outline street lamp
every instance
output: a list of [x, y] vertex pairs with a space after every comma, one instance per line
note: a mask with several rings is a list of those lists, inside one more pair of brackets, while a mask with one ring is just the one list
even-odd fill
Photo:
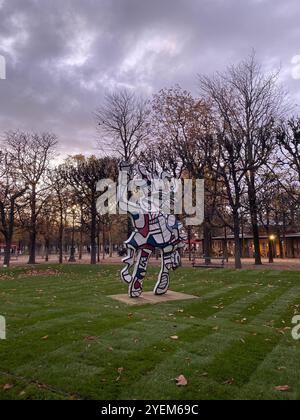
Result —
[[276, 240], [276, 236], [274, 235], [270, 235], [269, 240], [269, 263], [274, 263], [274, 251], [273, 253], [274, 247], [274, 241]]
[[71, 250], [69, 260], [69, 262], [74, 263], [76, 262], [75, 253], [75, 228], [76, 210], [76, 205], [72, 206], [72, 220], [72, 235]]

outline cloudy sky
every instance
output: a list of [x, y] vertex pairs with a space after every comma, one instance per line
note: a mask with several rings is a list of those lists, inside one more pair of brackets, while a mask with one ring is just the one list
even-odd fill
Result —
[[248, 55], [254, 47], [258, 57], [266, 68], [282, 68], [281, 78], [296, 101], [300, 100], [300, 0], [63, 0], [0, 0], [0, 53], [6, 60], [6, 80], [0, 80], [0, 134], [10, 129], [41, 130], [51, 130], [61, 138], [61, 154], [92, 151], [97, 137], [93, 112], [101, 102], [104, 92], [124, 86], [140, 90], [148, 94], [177, 83], [197, 94], [197, 73], [211, 73], [239, 60]]

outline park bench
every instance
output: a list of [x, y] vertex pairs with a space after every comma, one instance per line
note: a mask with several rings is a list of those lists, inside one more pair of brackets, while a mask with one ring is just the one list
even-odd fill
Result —
[[226, 260], [225, 256], [219, 257], [208, 257], [204, 256], [199, 258], [200, 260], [201, 261], [197, 262], [197, 258], [195, 255], [192, 262], [193, 267], [196, 268], [214, 268], [218, 269], [220, 268], [224, 268], [225, 264], [225, 260]]

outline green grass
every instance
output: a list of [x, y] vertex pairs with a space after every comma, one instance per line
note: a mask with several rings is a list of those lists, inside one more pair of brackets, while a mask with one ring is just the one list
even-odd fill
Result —
[[[300, 281], [299, 272], [207, 270], [182, 269], [172, 274], [172, 290], [198, 295], [198, 300], [166, 303], [153, 306], [130, 307], [112, 300], [107, 296], [127, 291], [119, 280], [119, 266], [74, 266], [57, 267], [21, 268], [0, 271], [0, 314], [5, 316], [7, 321], [7, 340], [0, 341], [0, 399], [293, 399], [300, 399], [300, 343], [291, 338], [291, 320], [294, 314], [300, 314]], [[145, 290], [152, 290], [158, 270], [151, 268], [145, 283]], [[181, 373], [188, 379], [187, 387], [177, 387], [174, 380]], [[283, 394], [273, 389], [280, 385], [290, 385], [290, 391]], [[4, 384], [13, 385], [5, 391]], [[179, 336], [178, 340], [169, 339], [175, 335]]]

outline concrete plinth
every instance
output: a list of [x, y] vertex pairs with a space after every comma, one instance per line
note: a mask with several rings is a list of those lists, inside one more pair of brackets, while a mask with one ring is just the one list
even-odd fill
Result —
[[109, 297], [117, 301], [130, 305], [137, 305], [156, 304], [173, 301], [179, 301], [195, 299], [199, 297], [191, 295], [172, 291], [168, 291], [167, 294], [159, 296], [154, 295], [153, 292], [144, 292], [140, 298], [131, 298], [126, 294], [113, 295]]

